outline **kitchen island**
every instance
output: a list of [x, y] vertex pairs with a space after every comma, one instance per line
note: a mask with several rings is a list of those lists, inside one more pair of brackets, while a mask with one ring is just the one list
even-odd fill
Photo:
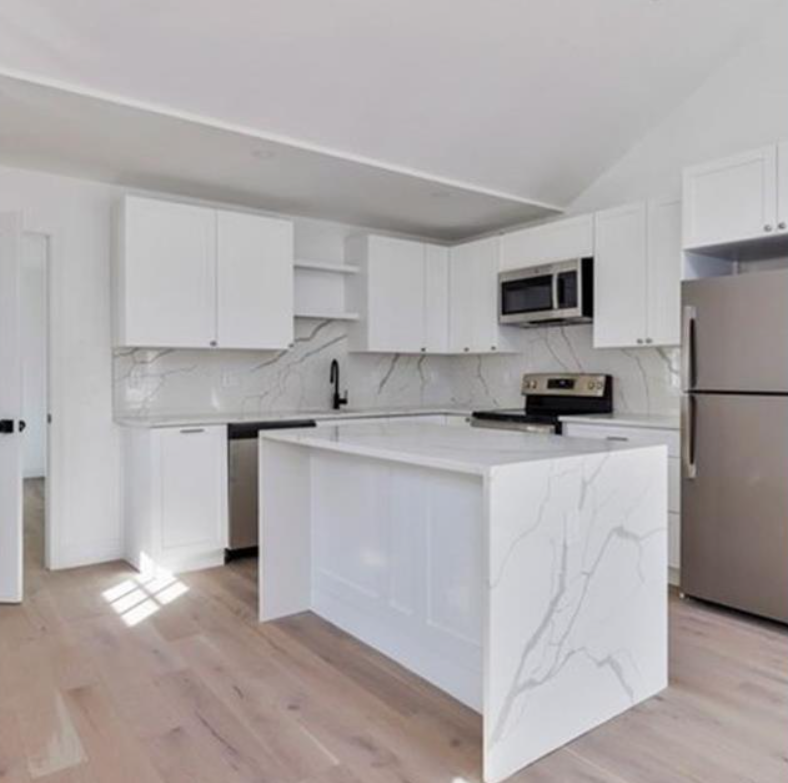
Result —
[[494, 783], [658, 692], [667, 685], [667, 448], [427, 424], [386, 422], [264, 433], [260, 440], [260, 619], [265, 622], [309, 609], [387, 655], [483, 715], [484, 780]]

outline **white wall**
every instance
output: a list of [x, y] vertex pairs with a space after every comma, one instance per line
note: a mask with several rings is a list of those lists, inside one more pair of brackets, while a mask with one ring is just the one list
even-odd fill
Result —
[[713, 159], [788, 138], [788, 1], [775, 3], [773, 12], [739, 51], [720, 68], [687, 100], [655, 128], [573, 202], [569, 211], [583, 212], [644, 198], [680, 195], [681, 170], [684, 166]]
[[25, 478], [44, 478], [46, 471], [46, 417], [47, 413], [46, 382], [47, 340], [47, 295], [46, 288], [47, 238], [41, 235], [24, 235], [22, 245], [21, 296], [23, 382], [23, 418], [27, 425], [24, 437], [23, 469]]
[[118, 557], [121, 550], [118, 439], [112, 417], [109, 282], [110, 221], [111, 205], [117, 193], [112, 187], [34, 172], [0, 168], [0, 211], [23, 211], [25, 230], [50, 235], [52, 340], [50, 381], [52, 424], [49, 430], [52, 462], [48, 484], [53, 567], [64, 567]]

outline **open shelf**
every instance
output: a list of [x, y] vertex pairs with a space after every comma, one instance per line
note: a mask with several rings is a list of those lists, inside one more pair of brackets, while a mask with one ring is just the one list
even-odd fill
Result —
[[295, 269], [307, 270], [331, 273], [346, 274], [356, 274], [360, 271], [358, 267], [337, 263], [332, 263], [319, 261], [301, 260], [296, 260], [294, 264]]
[[306, 319], [329, 320], [356, 321], [359, 320], [359, 313], [341, 312], [295, 312], [295, 318]]

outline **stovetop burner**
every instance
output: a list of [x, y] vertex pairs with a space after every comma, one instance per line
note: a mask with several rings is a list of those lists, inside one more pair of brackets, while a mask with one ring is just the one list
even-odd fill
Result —
[[523, 376], [521, 391], [526, 400], [522, 409], [503, 409], [473, 412], [472, 426], [514, 429], [561, 434], [560, 416], [612, 412], [612, 394], [613, 378], [608, 375], [566, 374], [527, 374]]

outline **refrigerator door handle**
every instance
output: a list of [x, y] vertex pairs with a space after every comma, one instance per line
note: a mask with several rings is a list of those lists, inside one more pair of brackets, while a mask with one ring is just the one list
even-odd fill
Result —
[[696, 453], [697, 449], [697, 434], [696, 430], [697, 414], [697, 400], [692, 394], [686, 394], [682, 399], [682, 459], [685, 477], [690, 480], [694, 480], [697, 475]]
[[697, 310], [695, 306], [685, 306], [683, 310], [682, 327], [682, 386], [685, 391], [694, 388], [697, 379], [696, 362], [696, 332]]

